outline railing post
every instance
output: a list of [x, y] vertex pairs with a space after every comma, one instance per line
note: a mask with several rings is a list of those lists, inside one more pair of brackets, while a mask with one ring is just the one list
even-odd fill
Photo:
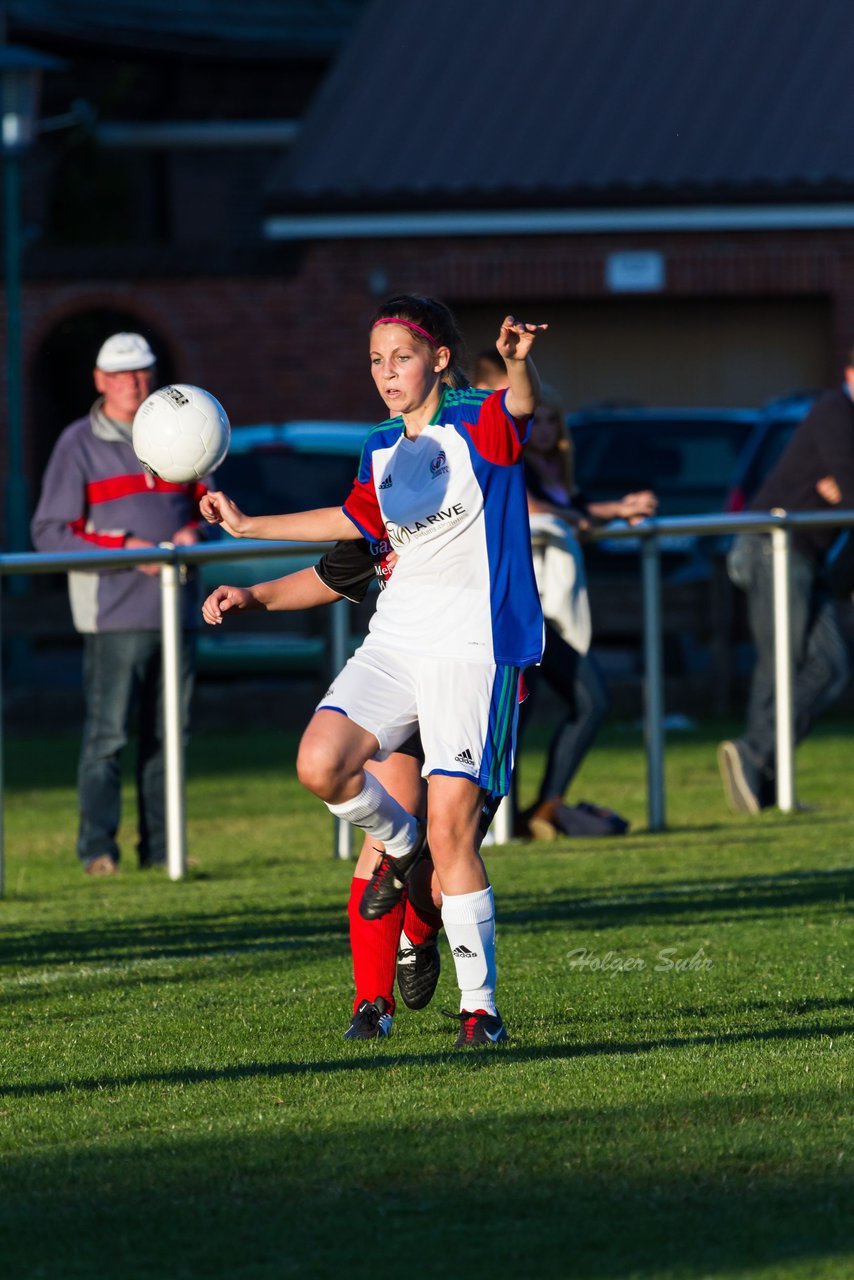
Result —
[[[778, 808], [784, 812], [791, 812], [795, 807], [794, 723], [793, 686], [790, 606], [791, 564], [791, 529], [777, 526], [771, 532], [774, 614], [776, 745], [776, 783]], [[784, 515], [784, 511], [775, 511], [771, 514]]]
[[501, 845], [510, 843], [513, 838], [514, 817], [512, 796], [510, 792], [502, 798], [495, 814], [490, 829], [494, 838], [494, 844]]
[[[3, 721], [4, 694], [2, 677], [3, 665], [2, 642], [2, 620], [0, 616], [0, 899], [5, 895], [5, 795]], [[2, 594], [3, 580], [0, 576], [0, 601], [2, 601]]]
[[647, 761], [648, 826], [650, 831], [659, 831], [665, 828], [663, 654], [661, 600], [660, 548], [656, 534], [644, 538], [642, 545], [643, 619], [644, 653], [644, 727]]
[[[344, 666], [349, 656], [350, 602], [343, 598], [329, 608], [329, 645], [331, 676], [337, 674]], [[333, 821], [333, 857], [340, 860], [350, 860], [352, 856], [352, 844], [353, 828], [346, 820], [336, 817]]]
[[182, 637], [180, 595], [181, 567], [173, 560], [163, 564], [160, 571], [161, 587], [161, 635], [163, 674], [163, 698], [167, 866], [169, 878], [174, 881], [182, 879], [186, 872], [186, 829], [184, 783], [184, 732], [181, 689], [181, 653]]

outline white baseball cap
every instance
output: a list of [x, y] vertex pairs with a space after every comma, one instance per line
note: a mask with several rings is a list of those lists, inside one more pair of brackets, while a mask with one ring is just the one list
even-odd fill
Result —
[[144, 369], [152, 367], [156, 362], [156, 358], [148, 342], [142, 335], [135, 333], [117, 333], [108, 338], [100, 348], [96, 361], [96, 367], [102, 371], [110, 373]]

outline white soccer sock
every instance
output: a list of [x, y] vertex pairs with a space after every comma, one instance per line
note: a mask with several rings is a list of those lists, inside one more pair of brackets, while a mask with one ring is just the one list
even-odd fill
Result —
[[471, 893], [458, 895], [443, 895], [442, 919], [453, 956], [461, 994], [460, 1009], [472, 1012], [478, 1008], [492, 1014], [497, 1013], [494, 994], [496, 977], [494, 900], [491, 887]]
[[389, 794], [375, 776], [365, 771], [365, 786], [357, 796], [340, 804], [326, 803], [330, 813], [359, 827], [384, 844], [387, 852], [392, 857], [402, 857], [415, 846], [418, 830], [416, 819]]

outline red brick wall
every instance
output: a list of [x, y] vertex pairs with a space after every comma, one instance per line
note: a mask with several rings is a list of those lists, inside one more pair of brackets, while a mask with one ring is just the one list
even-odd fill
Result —
[[[603, 298], [605, 256], [616, 249], [660, 249], [667, 261], [667, 298], [825, 296], [833, 304], [833, 367], [837, 366], [854, 339], [854, 233], [768, 233], [625, 237], [525, 237], [323, 242], [307, 247], [299, 275], [293, 278], [161, 278], [116, 280], [108, 284], [83, 281], [25, 283], [23, 309], [27, 431], [45, 428], [33, 423], [28, 392], [39, 346], [58, 322], [96, 307], [119, 307], [137, 314], [167, 341], [179, 379], [205, 385], [222, 399], [234, 423], [301, 417], [375, 418], [378, 406], [367, 368], [366, 323], [378, 300], [392, 292], [416, 290], [467, 304], [495, 302], [497, 322], [506, 308], [521, 306], [526, 300]], [[4, 435], [0, 467], [5, 474], [5, 369], [0, 376], [0, 421]], [[31, 490], [37, 491], [38, 477], [30, 476]]]

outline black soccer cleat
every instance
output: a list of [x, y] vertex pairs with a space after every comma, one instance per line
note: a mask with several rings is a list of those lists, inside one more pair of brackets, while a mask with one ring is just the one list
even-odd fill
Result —
[[398, 949], [396, 967], [396, 980], [401, 997], [409, 1009], [420, 1010], [427, 1006], [434, 995], [440, 974], [440, 953], [437, 939], [419, 944], [405, 944]]
[[393, 1016], [386, 1001], [381, 997], [376, 997], [375, 1001], [362, 1000], [353, 1016], [351, 1024], [343, 1038], [347, 1040], [363, 1040], [375, 1038], [387, 1038], [391, 1035]]
[[471, 1012], [464, 1010], [457, 1014], [443, 1010], [444, 1016], [459, 1019], [460, 1029], [453, 1048], [464, 1048], [482, 1045], [496, 1044], [509, 1039], [507, 1031], [499, 1014], [489, 1014], [482, 1010]]
[[372, 875], [367, 883], [359, 905], [359, 913], [365, 920], [375, 920], [383, 917], [401, 901], [407, 879], [416, 865], [426, 853], [426, 824], [419, 819], [416, 843], [410, 852], [398, 858], [393, 858], [385, 852], [380, 854]]

